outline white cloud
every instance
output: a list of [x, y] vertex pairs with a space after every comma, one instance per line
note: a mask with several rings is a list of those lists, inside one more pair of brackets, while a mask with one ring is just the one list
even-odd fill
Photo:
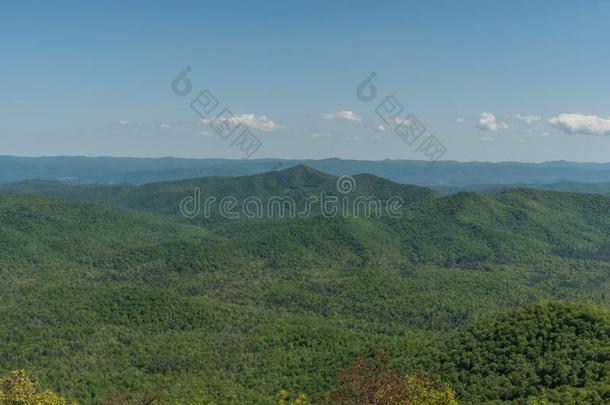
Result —
[[163, 129], [168, 129], [173, 127], [169, 124], [166, 123], [162, 123], [158, 126]]
[[543, 131], [542, 136], [546, 137], [550, 136], [550, 133], [548, 132], [544, 132]]
[[460, 117], [456, 119], [456, 123], [461, 124], [459, 123], [464, 123], [465, 121], [465, 119], [461, 117]]
[[478, 129], [485, 130], [495, 131], [503, 129], [507, 129], [509, 126], [504, 123], [497, 121], [495, 116], [491, 113], [487, 112], [482, 112], [480, 116], [479, 122], [477, 126]]
[[127, 120], [122, 120], [118, 122], [120, 123], [118, 124], [123, 125], [128, 125], [130, 122]]
[[605, 119], [592, 115], [586, 115], [574, 113], [562, 113], [557, 116], [550, 119], [548, 122], [559, 129], [568, 134], [578, 134], [601, 135], [610, 135], [610, 119]]
[[385, 130], [385, 126], [381, 124], [380, 124], [376, 127], [376, 131], [379, 132], [383, 132]]
[[537, 115], [525, 115], [518, 114], [514, 115], [514, 117], [519, 120], [525, 123], [530, 125], [533, 123], [538, 121], [542, 119], [542, 117]]
[[201, 131], [200, 130], [199, 135], [207, 137], [213, 136], [213, 134], [207, 131]]
[[488, 142], [489, 141], [494, 141], [494, 138], [490, 137], [482, 137], [481, 140], [484, 141]]
[[[271, 119], [266, 116], [257, 116], [254, 114], [239, 114], [241, 115], [223, 116], [219, 118], [219, 122], [226, 123], [233, 126], [240, 124], [255, 129], [265, 132], [269, 132], [283, 127], [282, 125], [278, 124]], [[206, 124], [212, 123], [213, 119], [202, 119], [201, 121]]]
[[353, 112], [348, 110], [333, 112], [326, 113], [322, 113], [321, 116], [326, 119], [330, 120], [339, 119], [358, 122], [362, 122], [362, 118]]

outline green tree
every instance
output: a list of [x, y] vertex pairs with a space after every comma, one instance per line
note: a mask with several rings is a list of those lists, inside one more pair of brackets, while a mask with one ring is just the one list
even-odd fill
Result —
[[306, 405], [310, 404], [306, 395], [304, 394], [300, 394], [297, 398], [290, 402], [289, 397], [289, 392], [285, 390], [281, 390], [278, 394], [278, 405]]

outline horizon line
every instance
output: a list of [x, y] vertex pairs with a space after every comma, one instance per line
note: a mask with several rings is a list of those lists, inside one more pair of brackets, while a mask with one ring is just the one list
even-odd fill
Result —
[[[430, 165], [430, 161], [421, 159], [365, 159], [333, 157], [317, 158], [294, 158], [272, 157], [250, 159], [215, 157], [198, 157], [166, 156], [123, 156], [101, 155], [0, 155], [0, 158], [41, 159], [64, 158], [105, 159], [158, 160], [166, 159], [185, 160], [214, 160], [247, 162], [268, 161], [325, 161], [332, 160], [381, 163], [384, 162], [415, 162]], [[433, 164], [444, 163], [460, 163], [464, 164], [473, 163], [506, 164], [544, 164], [555, 163], [578, 164], [590, 164], [605, 165], [610, 164], [610, 161], [592, 161], [558, 160], [527, 161], [513, 160], [501, 160], [497, 161], [487, 160], [438, 160]]]

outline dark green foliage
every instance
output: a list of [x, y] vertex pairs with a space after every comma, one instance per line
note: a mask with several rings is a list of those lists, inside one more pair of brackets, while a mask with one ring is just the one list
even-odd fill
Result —
[[511, 401], [524, 404], [529, 397], [543, 397], [561, 403], [574, 403], [605, 404], [610, 402], [610, 312], [590, 306], [560, 302], [542, 302], [508, 313], [497, 318], [476, 324], [441, 346], [436, 356], [429, 360], [428, 366], [437, 370], [457, 391], [465, 403], [483, 403], [494, 400]]

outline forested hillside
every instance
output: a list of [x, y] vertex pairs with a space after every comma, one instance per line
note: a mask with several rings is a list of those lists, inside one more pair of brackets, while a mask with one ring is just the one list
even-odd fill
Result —
[[[490, 195], [467, 192], [444, 197], [425, 188], [402, 185], [369, 175], [354, 176], [357, 188], [350, 196], [375, 196], [384, 201], [397, 194], [406, 201], [398, 217], [324, 216], [316, 214], [301, 218], [228, 219], [220, 216], [185, 218], [179, 212], [180, 201], [197, 187], [203, 195], [247, 197], [291, 196], [298, 201], [322, 191], [338, 195], [335, 177], [302, 166], [289, 170], [237, 178], [208, 178], [135, 186], [72, 186], [40, 187], [38, 183], [0, 195], [0, 325], [0, 374], [24, 368], [39, 385], [79, 403], [99, 403], [120, 394], [131, 401], [153, 395], [159, 403], [192, 402], [205, 397], [210, 404], [272, 404], [280, 390], [306, 394], [315, 402], [333, 395], [347, 395], [339, 370], [348, 368], [367, 348], [386, 349], [394, 376], [432, 375], [443, 393], [447, 383], [461, 403], [523, 403], [534, 398], [570, 404], [569, 398], [586, 403], [608, 403], [609, 331], [606, 308], [610, 308], [610, 197], [595, 195], [515, 189]], [[409, 381], [429, 381], [422, 376]]]
[[552, 403], [606, 404], [610, 402], [610, 312], [595, 307], [572, 303], [558, 302], [541, 302], [501, 315], [495, 319], [477, 323], [439, 346], [428, 365], [445, 378], [461, 393], [463, 402], [470, 403], [482, 403], [493, 400], [522, 402], [534, 398]]
[[[179, 215], [180, 202], [184, 197], [193, 195], [195, 189], [200, 190], [202, 200], [211, 196], [219, 201], [224, 197], [230, 196], [242, 201], [246, 198], [254, 196], [265, 200], [273, 196], [292, 197], [301, 208], [308, 196], [319, 196], [321, 192], [334, 196], [343, 196], [337, 189], [338, 178], [303, 165], [299, 165], [285, 170], [241, 177], [208, 177], [147, 184], [138, 186], [128, 185], [71, 185], [59, 182], [27, 181], [4, 186], [4, 190], [9, 192], [14, 191], [29, 192], [87, 202], [98, 202], [122, 208], [128, 208]], [[355, 188], [350, 193], [351, 198], [362, 196], [372, 196], [384, 199], [399, 196], [407, 203], [426, 200], [438, 196], [438, 192], [422, 187], [400, 184], [381, 178], [366, 174], [353, 176]]]

